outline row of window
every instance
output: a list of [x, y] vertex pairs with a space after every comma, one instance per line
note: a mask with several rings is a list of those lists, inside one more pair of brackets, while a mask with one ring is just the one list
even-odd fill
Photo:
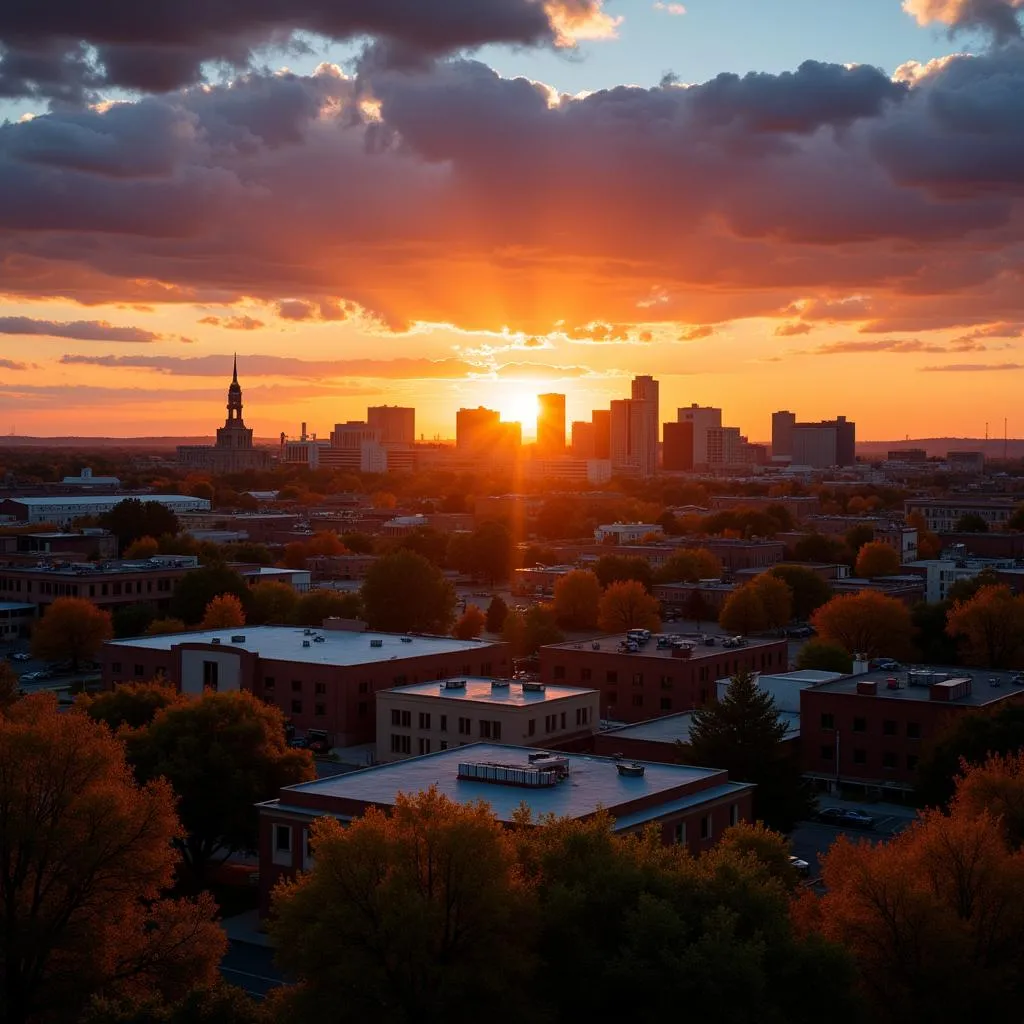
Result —
[[[713, 815], [709, 813], [702, 816], [699, 820], [699, 836], [702, 841], [713, 839]], [[685, 844], [687, 840], [687, 834], [686, 821], [675, 823], [674, 832], [674, 842], [678, 844]], [[738, 805], [734, 804], [729, 807], [729, 826], [736, 826], [739, 821], [739, 810]]]
[[[870, 731], [867, 717], [854, 717], [852, 721], [852, 732], [857, 733], [866, 733]], [[896, 736], [899, 732], [899, 723], [895, 720], [882, 720], [882, 734], [888, 736]], [[921, 722], [907, 722], [905, 730], [907, 738], [919, 739], [922, 735]], [[831, 713], [822, 713], [820, 717], [821, 726], [823, 730], [831, 731], [836, 729], [835, 715]]]
[[[662, 711], [673, 711], [673, 702], [671, 697], [663, 696], [659, 698], [659, 709]], [[631, 698], [631, 706], [639, 708], [643, 707], [645, 703], [643, 694], [633, 694]], [[618, 695], [616, 691], [608, 691], [606, 695], [606, 699], [609, 706], [618, 705]], [[698, 704], [703, 705], [707, 703], [707, 690], [701, 689]]]
[[[390, 752], [406, 755], [411, 754], [411, 736], [404, 734], [390, 734]], [[419, 737], [417, 753], [421, 755], [432, 753], [432, 743], [429, 737]], [[439, 750], [448, 750], [448, 741], [442, 739], [439, 743]]]
[[[724, 664], [704, 665], [699, 667], [698, 674], [699, 681], [704, 682], [733, 675], [740, 670], [740, 658], [725, 660]], [[775, 659], [781, 667], [786, 664], [786, 657], [783, 651], [778, 653], [763, 650], [760, 654], [760, 665], [762, 670], [770, 668]], [[568, 677], [566, 665], [556, 665], [551, 669], [554, 681], [565, 681]], [[617, 669], [605, 671], [605, 684], [618, 684], [620, 674]], [[659, 683], [662, 689], [671, 689], [674, 682], [673, 676], [658, 674]], [[593, 682], [593, 671], [589, 668], [581, 668], [579, 672], [579, 682]], [[632, 685], [640, 687], [646, 683], [644, 673], [637, 672], [631, 675]]]
[[[52, 580], [36, 580], [35, 592], [41, 595], [52, 596], [81, 596], [95, 597], [102, 596], [139, 595], [153, 592], [155, 583], [157, 592], [169, 593], [173, 588], [174, 579], [166, 578], [159, 578], [155, 580], [123, 581], [98, 584], [89, 584], [86, 592], [86, 585]], [[18, 578], [0, 577], [0, 592], [22, 593], [22, 582], [24, 582], [24, 592], [28, 594], [33, 592], [33, 581]]]
[[[273, 677], [264, 677], [264, 689], [268, 692], [274, 692], [276, 689], [276, 679]], [[302, 680], [291, 680], [291, 692], [296, 693], [302, 693], [304, 684]], [[316, 695], [325, 695], [327, 691], [326, 683], [317, 681], [314, 685], [314, 691]], [[360, 692], [366, 692], [363, 688], [366, 684], [360, 684]]]
[[[899, 755], [891, 751], [883, 751], [881, 759], [881, 766], [886, 769], [897, 769], [899, 765]], [[853, 763], [859, 765], [869, 765], [868, 751], [862, 748], [854, 748], [852, 754]], [[820, 749], [820, 756], [823, 761], [834, 762], [836, 753], [834, 745], [822, 745]], [[907, 770], [914, 771], [919, 763], [919, 756], [915, 754], [908, 754], [905, 761]]]

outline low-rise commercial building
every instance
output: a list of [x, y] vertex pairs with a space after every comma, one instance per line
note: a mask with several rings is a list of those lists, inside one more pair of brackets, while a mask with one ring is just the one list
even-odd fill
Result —
[[712, 647], [699, 642], [680, 647], [659, 647], [654, 638], [635, 651], [626, 651], [625, 634], [617, 634], [585, 642], [571, 642], [541, 647], [539, 654], [541, 680], [546, 683], [591, 687], [600, 691], [601, 718], [612, 721], [639, 722], [655, 716], [704, 706], [715, 699], [717, 681], [731, 677], [742, 668], [756, 672], [785, 672], [788, 668], [788, 647], [785, 640], [750, 639], [737, 647], [725, 647], [717, 640]]
[[929, 530], [938, 533], [946, 533], [955, 531], [960, 520], [967, 516], [976, 516], [985, 522], [990, 531], [1003, 529], [1019, 505], [1014, 500], [1005, 498], [973, 498], [955, 495], [942, 497], [906, 499], [904, 506], [906, 515], [917, 513], [923, 517]]
[[105, 514], [127, 499], [160, 503], [174, 513], [208, 511], [211, 505], [208, 500], [185, 495], [154, 494], [82, 495], [67, 496], [6, 498], [0, 503], [0, 515], [11, 515], [15, 521], [29, 523], [48, 523], [58, 526], [66, 526], [78, 519]]
[[31, 563], [55, 560], [84, 562], [115, 558], [117, 554], [117, 538], [109, 531], [98, 528], [89, 528], [79, 531], [44, 531], [28, 533], [8, 534], [0, 537], [0, 555], [4, 560]]
[[830, 584], [834, 594], [839, 595], [860, 593], [869, 591], [876, 592], [901, 601], [910, 607], [926, 599], [926, 581], [920, 576], [913, 573], [907, 574], [875, 578], [850, 577], [834, 580]]
[[615, 523], [598, 526], [594, 531], [595, 539], [599, 544], [612, 543], [619, 545], [628, 545], [637, 544], [648, 537], [664, 537], [664, 528], [659, 524], [631, 523]]
[[1017, 673], [960, 668], [927, 668], [910, 670], [872, 672], [854, 676], [846, 676], [801, 691], [801, 745], [804, 772], [830, 791], [839, 786], [856, 786], [871, 790], [911, 790], [921, 752], [962, 714], [993, 710], [1005, 703], [1024, 703], [1024, 687], [1017, 682]]
[[490, 805], [498, 821], [510, 825], [524, 804], [535, 822], [547, 815], [585, 820], [604, 810], [612, 816], [616, 833], [638, 832], [653, 824], [666, 844], [679, 842], [696, 854], [712, 847], [727, 827], [751, 819], [753, 786], [729, 779], [727, 771], [672, 764], [634, 763], [587, 755], [556, 754], [537, 748], [476, 743], [281, 789], [277, 797], [260, 805], [259, 872], [262, 914], [269, 912], [271, 892], [278, 881], [312, 867], [316, 853], [309, 843], [310, 827], [317, 817], [328, 816], [347, 823], [363, 815], [370, 807], [390, 811], [401, 793], [416, 794], [434, 786], [440, 794], [462, 805], [482, 801]]
[[462, 677], [420, 683], [378, 691], [377, 698], [377, 760], [388, 761], [439, 751], [480, 740], [547, 747], [585, 739], [596, 730], [599, 719], [599, 695], [597, 690], [517, 680]]
[[930, 603], [945, 601], [951, 588], [959, 581], [973, 579], [986, 569], [997, 570], [1013, 570], [1015, 566], [1014, 559], [950, 559], [944, 558], [912, 561], [903, 565], [903, 571], [922, 576], [925, 581], [925, 600]]
[[200, 694], [205, 690], [246, 690], [281, 709], [300, 735], [312, 728], [326, 731], [332, 745], [341, 746], [372, 742], [377, 728], [373, 703], [378, 690], [457, 676], [503, 676], [512, 674], [507, 644], [438, 636], [384, 634], [343, 629], [320, 629], [280, 626], [257, 626], [133, 638], [105, 643], [100, 655], [103, 685], [109, 690], [122, 682], [149, 680], [161, 675], [185, 694]]

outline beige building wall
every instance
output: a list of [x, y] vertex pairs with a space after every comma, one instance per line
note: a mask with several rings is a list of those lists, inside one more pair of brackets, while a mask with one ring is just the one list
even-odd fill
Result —
[[520, 682], [511, 682], [507, 687], [492, 689], [490, 680], [469, 680], [466, 689], [442, 689], [442, 683], [378, 691], [376, 699], [377, 717], [377, 760], [382, 762], [398, 760], [481, 741], [523, 746], [544, 747], [569, 739], [593, 734], [599, 726], [599, 693], [595, 690], [548, 685], [542, 692], [524, 694]]

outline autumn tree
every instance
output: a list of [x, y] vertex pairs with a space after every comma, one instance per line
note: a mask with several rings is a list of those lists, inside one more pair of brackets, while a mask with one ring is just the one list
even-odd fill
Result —
[[221, 594], [211, 600], [206, 607], [200, 626], [204, 629], [227, 629], [244, 626], [246, 619], [245, 611], [239, 599], [234, 594]]
[[508, 605], [499, 595], [495, 595], [491, 600], [486, 611], [486, 628], [489, 633], [500, 633], [504, 625], [505, 618], [508, 613]]
[[668, 558], [655, 572], [654, 577], [657, 583], [690, 582], [721, 578], [723, 570], [722, 563], [716, 556], [706, 549], [681, 549]]
[[896, 575], [900, 572], [901, 563], [899, 556], [894, 548], [882, 541], [871, 541], [862, 545], [858, 553], [854, 570], [857, 576], [865, 578], [871, 578]]
[[833, 598], [814, 613], [810, 622], [822, 640], [835, 643], [851, 654], [859, 653], [871, 658], [883, 656], [904, 659], [911, 651], [912, 624], [909, 610], [903, 602], [875, 591], [866, 590], [856, 594], [840, 595]]
[[1018, 664], [1018, 656], [1024, 644], [1024, 597], [1013, 595], [1005, 585], [982, 587], [971, 600], [954, 602], [947, 616], [947, 634], [961, 640], [965, 659], [968, 663], [994, 669], [1008, 668]]
[[512, 658], [520, 658], [531, 652], [527, 650], [526, 630], [524, 617], [523, 613], [516, 609], [509, 609], [505, 617], [502, 626], [501, 634], [502, 640], [508, 645]]
[[251, 605], [247, 620], [253, 624], [284, 624], [292, 621], [299, 598], [297, 591], [289, 584], [273, 580], [268, 580], [254, 585], [251, 589]]
[[458, 639], [469, 640], [480, 636], [486, 624], [486, 615], [478, 606], [471, 604], [466, 607], [464, 612], [457, 621], [452, 631], [452, 635]]
[[570, 630], [591, 630], [597, 626], [598, 612], [602, 594], [601, 586], [596, 575], [588, 570], [575, 570], [557, 579], [554, 589], [554, 604], [556, 616], [561, 627]]
[[942, 547], [940, 538], [928, 528], [926, 518], [919, 512], [912, 512], [907, 517], [907, 525], [916, 529], [917, 533], [918, 558], [924, 560], [940, 558]]
[[844, 538], [847, 549], [852, 553], [855, 559], [859, 554], [861, 549], [866, 545], [873, 542], [874, 534], [874, 527], [868, 524], [857, 524], [847, 531]]
[[851, 673], [853, 668], [852, 656], [841, 645], [820, 639], [811, 639], [801, 647], [796, 660], [796, 669], [801, 670], [813, 670], [846, 673]]
[[735, 589], [727, 598], [719, 614], [719, 623], [722, 628], [731, 633], [744, 634], [761, 632], [768, 627], [768, 619], [760, 593], [749, 585], [743, 585]]
[[361, 618], [363, 614], [363, 602], [359, 592], [346, 592], [323, 589], [315, 589], [298, 596], [290, 621], [298, 625], [321, 627], [327, 618], [354, 619]]
[[626, 582], [633, 580], [641, 583], [646, 591], [650, 591], [653, 584], [653, 570], [650, 563], [646, 558], [632, 557], [624, 557], [616, 555], [603, 555], [595, 565], [594, 571], [603, 588], [607, 588], [618, 582]]
[[127, 559], [149, 559], [155, 556], [159, 553], [159, 544], [156, 538], [152, 536], [144, 536], [135, 540], [124, 549], [123, 553], [123, 557]]
[[61, 714], [53, 697], [40, 694], [20, 701], [0, 720], [0, 887], [0, 947], [3, 951], [0, 1019], [11, 1024], [79, 1019], [92, 998], [125, 999], [155, 993], [177, 999], [194, 986], [212, 983], [227, 941], [214, 921], [215, 907], [208, 895], [195, 900], [167, 900], [163, 894], [173, 882], [175, 859], [172, 843], [180, 834], [171, 789], [163, 780], [137, 785], [125, 761], [124, 746], [106, 728], [82, 714]]
[[163, 680], [143, 683], [125, 683], [97, 694], [82, 694], [75, 700], [75, 708], [89, 716], [92, 720], [104, 723], [113, 731], [125, 726], [132, 729], [138, 729], [149, 725], [160, 711], [168, 707], [186, 702], [188, 698], [180, 694]]
[[98, 525], [112, 532], [118, 539], [119, 550], [123, 552], [135, 541], [144, 537], [159, 537], [164, 534], [174, 535], [178, 533], [178, 519], [174, 512], [158, 501], [143, 501], [137, 498], [128, 498], [118, 503], [108, 512], [99, 517]]
[[699, 588], [694, 588], [687, 593], [683, 607], [683, 613], [686, 618], [694, 621], [699, 629], [703, 621], [716, 619], [716, 613]]
[[762, 573], [748, 583], [747, 587], [753, 590], [759, 599], [764, 613], [767, 629], [780, 629], [788, 624], [793, 617], [793, 596], [790, 587], [783, 579], [768, 573]]
[[789, 726], [779, 712], [770, 693], [759, 688], [753, 674], [745, 668], [732, 677], [722, 699], [694, 712], [688, 742], [681, 753], [689, 762], [703, 766], [726, 768], [732, 779], [756, 784], [754, 795], [754, 816], [773, 829], [789, 831], [798, 819], [807, 817], [813, 802], [793, 752], [784, 745]]
[[33, 630], [31, 644], [33, 656], [49, 661], [70, 660], [72, 671], [78, 671], [81, 660], [95, 660], [103, 643], [113, 637], [111, 613], [83, 598], [71, 597], [58, 597], [48, 606]]
[[366, 618], [371, 629], [393, 632], [447, 632], [453, 620], [456, 600], [455, 590], [439, 569], [422, 556], [410, 551], [400, 550], [378, 559], [368, 572], [361, 589]]
[[174, 841], [197, 882], [202, 882], [210, 863], [236, 852], [256, 849], [258, 816], [252, 811], [255, 803], [272, 798], [281, 787], [312, 779], [315, 774], [309, 752], [286, 746], [283, 717], [279, 709], [264, 703], [245, 691], [228, 692], [206, 692], [202, 697], [171, 705], [159, 712], [148, 727], [127, 735], [126, 742], [130, 760], [141, 780], [166, 778], [179, 800], [178, 810], [186, 834]]
[[962, 763], [961, 774], [956, 781], [953, 808], [953, 813], [963, 813], [976, 818], [987, 812], [998, 822], [1007, 843], [1013, 850], [1019, 851], [1024, 843], [1024, 748], [1007, 753], [991, 755], [981, 764]]
[[153, 620], [145, 631], [145, 635], [153, 636], [162, 635], [167, 635], [185, 631], [189, 628], [183, 620], [171, 617], [167, 617]]
[[171, 597], [170, 608], [171, 616], [182, 620], [189, 624], [197, 624], [202, 620], [208, 605], [214, 598], [224, 594], [232, 594], [241, 602], [243, 609], [247, 611], [252, 600], [249, 586], [240, 574], [223, 564], [212, 564], [189, 572], [179, 580]]
[[22, 695], [18, 675], [7, 661], [0, 661], [0, 715], [4, 714]]
[[617, 633], [636, 628], [655, 630], [660, 629], [660, 606], [658, 601], [648, 593], [643, 584], [636, 580], [627, 580], [610, 584], [602, 595], [598, 612], [598, 626], [605, 633]]
[[781, 564], [770, 569], [767, 573], [784, 581], [790, 589], [792, 597], [792, 616], [800, 620], [807, 620], [816, 609], [826, 603], [832, 596], [829, 586], [825, 579], [813, 570], [805, 566], [790, 564]]
[[346, 827], [324, 817], [311, 826], [315, 867], [293, 883], [283, 883], [276, 889], [271, 930], [282, 966], [298, 980], [282, 994], [283, 1019], [359, 1022], [371, 1019], [395, 1024], [425, 1020], [475, 1024], [484, 1005], [489, 1019], [508, 1022], [525, 1019], [529, 1006], [524, 990], [532, 964], [529, 893], [517, 869], [511, 834], [498, 823], [486, 803], [458, 804], [433, 789], [411, 796], [400, 794], [390, 815], [372, 808]]

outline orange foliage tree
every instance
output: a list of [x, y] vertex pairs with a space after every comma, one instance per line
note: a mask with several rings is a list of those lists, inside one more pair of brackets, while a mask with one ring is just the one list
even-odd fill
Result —
[[942, 547], [940, 538], [927, 527], [927, 523], [923, 515], [918, 512], [914, 512], [907, 516], [907, 524], [917, 529], [918, 533], [918, 559], [935, 559], [940, 556]]
[[292, 542], [285, 546], [282, 565], [287, 568], [300, 569], [306, 568], [309, 559], [317, 557], [327, 557], [345, 554], [347, 550], [335, 531], [318, 531], [309, 540]]
[[477, 605], [468, 605], [465, 611], [455, 624], [452, 631], [452, 635], [457, 638], [466, 640], [479, 637], [486, 625], [486, 615]]
[[594, 573], [586, 570], [575, 570], [557, 579], [554, 589], [554, 607], [559, 626], [565, 629], [578, 630], [594, 629], [597, 624], [598, 614], [602, 593], [600, 583]]
[[787, 581], [769, 573], [762, 573], [747, 584], [759, 598], [763, 609], [767, 628], [778, 629], [787, 625], [793, 617], [793, 592]]
[[145, 633], [152, 636], [161, 635], [166, 635], [185, 631], [189, 628], [184, 621], [177, 618], [170, 617], [154, 620], [147, 628]]
[[896, 575], [900, 572], [900, 559], [895, 549], [881, 541], [871, 541], [861, 546], [856, 558], [855, 571], [858, 576], [868, 578]]
[[186, 702], [189, 698], [179, 693], [164, 681], [158, 680], [144, 683], [123, 683], [112, 689], [94, 695], [82, 694], [75, 701], [76, 709], [83, 712], [95, 721], [102, 722], [114, 731], [124, 726], [133, 729], [148, 726], [158, 713], [166, 707]]
[[634, 628], [644, 628], [657, 631], [660, 627], [660, 606], [657, 599], [648, 594], [643, 584], [635, 580], [627, 580], [610, 584], [605, 591], [600, 602], [598, 614], [598, 626], [602, 631], [610, 633], [622, 632]]
[[80, 714], [61, 714], [50, 695], [36, 695], [18, 702], [0, 721], [0, 886], [0, 947], [4, 952], [0, 993], [0, 1019], [11, 1024], [48, 1020], [79, 1020], [91, 997], [119, 1000], [159, 995], [174, 1000], [197, 985], [211, 984], [226, 946], [225, 934], [214, 922], [216, 909], [211, 897], [172, 901], [162, 895], [172, 883], [176, 858], [171, 843], [180, 833], [170, 786], [161, 779], [140, 787], [126, 764], [123, 745], [105, 727]]
[[655, 581], [664, 583], [681, 582], [696, 582], [702, 580], [721, 578], [723, 570], [722, 563], [713, 553], [703, 548], [680, 550], [667, 559], [655, 572]]
[[124, 551], [123, 557], [127, 559], [146, 559], [151, 558], [159, 553], [159, 543], [156, 538], [149, 536], [144, 536], [132, 542]]
[[244, 626], [246, 621], [245, 612], [238, 597], [228, 592], [215, 597], [207, 604], [201, 624], [202, 629], [225, 629]]
[[822, 640], [835, 643], [851, 654], [861, 653], [870, 658], [881, 656], [904, 658], [911, 653], [912, 624], [909, 609], [901, 601], [873, 591], [863, 591], [857, 594], [836, 596], [814, 612], [811, 623]]
[[964, 657], [969, 663], [995, 669], [1014, 666], [1024, 643], [1024, 597], [1012, 595], [1008, 587], [1002, 585], [982, 586], [970, 600], [956, 602], [947, 614], [946, 633], [962, 640]]
[[87, 599], [74, 597], [58, 597], [46, 610], [33, 631], [31, 644], [33, 656], [47, 660], [70, 660], [73, 671], [77, 671], [81, 660], [89, 660], [95, 658], [104, 642], [113, 636], [111, 614], [107, 611], [99, 608]]

